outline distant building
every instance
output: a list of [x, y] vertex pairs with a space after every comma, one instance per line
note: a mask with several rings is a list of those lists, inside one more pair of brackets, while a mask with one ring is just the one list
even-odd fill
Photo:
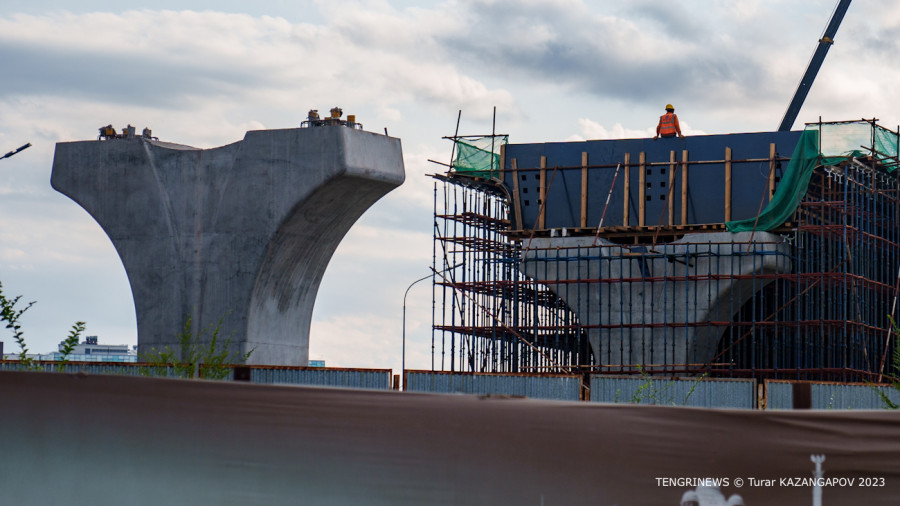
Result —
[[[32, 360], [37, 361], [50, 361], [54, 360], [54, 353], [49, 353], [45, 354], [27, 354], [26, 357]], [[0, 356], [4, 360], [16, 361], [19, 360], [19, 353], [2, 353]], [[0, 352], [2, 352], [2, 343], [0, 343]]]
[[[124, 344], [115, 345], [99, 344], [97, 336], [86, 336], [84, 341], [75, 346], [74, 351], [65, 358], [71, 362], [106, 362], [137, 363], [137, 346]], [[27, 357], [36, 361], [61, 361], [63, 358], [61, 350], [48, 353], [40, 354], [28, 354]], [[0, 341], [0, 356], [5, 360], [19, 360], [18, 354], [3, 354], [3, 343]], [[61, 342], [59, 346], [60, 350], [65, 342]]]
[[[137, 348], [135, 344], [131, 346], [124, 344], [117, 345], [99, 344], [97, 336], [86, 336], [84, 342], [76, 345], [72, 353], [68, 355], [67, 360], [74, 362], [128, 362], [132, 363], [137, 362]], [[44, 359], [58, 361], [63, 359], [62, 354], [60, 350], [52, 353], [52, 358]], [[61, 350], [64, 342], [61, 342], [59, 346]]]

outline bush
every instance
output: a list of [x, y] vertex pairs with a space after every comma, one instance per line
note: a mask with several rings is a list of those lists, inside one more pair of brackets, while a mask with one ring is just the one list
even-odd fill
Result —
[[211, 338], [209, 344], [205, 345], [200, 342], [202, 336], [210, 331], [213, 325], [208, 325], [195, 334], [192, 328], [192, 317], [188, 315], [183, 331], [178, 334], [178, 350], [173, 350], [167, 346], [162, 350], [153, 349], [148, 353], [139, 355], [139, 360], [148, 364], [140, 369], [141, 374], [147, 376], [172, 376], [180, 378], [225, 379], [231, 372], [230, 364], [244, 364], [251, 354], [252, 350], [244, 354], [232, 353], [230, 349], [231, 340], [230, 336], [220, 343], [219, 338], [221, 327], [224, 317], [220, 319], [212, 330]]

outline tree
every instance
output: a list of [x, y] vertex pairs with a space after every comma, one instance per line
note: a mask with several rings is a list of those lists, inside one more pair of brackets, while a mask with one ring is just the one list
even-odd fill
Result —
[[[28, 351], [22, 328], [19, 320], [24, 313], [37, 302], [32, 301], [17, 309], [22, 296], [20, 295], [10, 299], [3, 293], [2, 282], [0, 282], [0, 321], [6, 322], [6, 327], [12, 331], [14, 339], [19, 346], [18, 361], [30, 370], [38, 369], [32, 358], [28, 356]], [[79, 342], [81, 334], [84, 332], [86, 323], [78, 320], [73, 326], [69, 333], [68, 337], [64, 340], [60, 349], [62, 353], [61, 363], [57, 366], [57, 370], [62, 370], [74, 348]]]

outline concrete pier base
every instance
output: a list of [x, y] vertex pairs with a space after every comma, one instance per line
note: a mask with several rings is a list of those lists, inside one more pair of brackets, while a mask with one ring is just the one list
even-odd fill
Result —
[[595, 247], [593, 237], [568, 237], [536, 238], [531, 241], [531, 248], [524, 253], [523, 266], [525, 274], [550, 287], [577, 314], [581, 325], [587, 328], [596, 364], [607, 366], [622, 366], [622, 370], [632, 371], [647, 365], [671, 370], [687, 364], [701, 365], [715, 358], [719, 340], [726, 329], [720, 322], [729, 322], [742, 306], [773, 279], [763, 275], [788, 272], [792, 267], [781, 237], [766, 232], [722, 233], [688, 234], [680, 240], [651, 247], [624, 246], [600, 239]]
[[177, 347], [177, 336], [190, 316], [195, 330], [221, 323], [219, 341], [230, 336], [233, 353], [250, 353], [249, 364], [308, 365], [309, 327], [317, 290], [333, 252], [353, 223], [375, 202], [405, 180], [400, 140], [341, 126], [247, 132], [243, 141], [208, 150], [139, 138], [57, 143], [51, 185], [81, 205], [106, 231], [123, 262], [133, 293], [137, 319], [139, 353]]

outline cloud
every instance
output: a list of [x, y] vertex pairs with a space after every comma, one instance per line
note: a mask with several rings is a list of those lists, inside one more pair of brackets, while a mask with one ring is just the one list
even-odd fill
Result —
[[[451, 0], [398, 9], [388, 1], [318, 2], [318, 14], [295, 19], [256, 15], [193, 10], [198, 3], [186, 0], [181, 11], [109, 6], [117, 12], [42, 12], [0, 14], [0, 51], [7, 70], [0, 91], [0, 153], [31, 141], [35, 147], [0, 163], [0, 279], [16, 292], [41, 302], [32, 312], [35, 339], [48, 339], [40, 351], [52, 350], [71, 321], [85, 319], [102, 340], [133, 334], [133, 309], [123, 268], [107, 238], [81, 209], [48, 187], [54, 142], [95, 139], [99, 125], [150, 127], [160, 139], [207, 148], [240, 140], [248, 129], [297, 127], [308, 109], [340, 106], [377, 133], [386, 127], [403, 142], [407, 182], [373, 206], [345, 238], [327, 270], [316, 305], [313, 344], [338, 333], [359, 344], [358, 356], [390, 357], [400, 334], [400, 301], [409, 283], [429, 273], [434, 182], [424, 174], [444, 171], [426, 159], [446, 161], [451, 146], [439, 137], [453, 133], [458, 109], [464, 110], [461, 134], [490, 132], [492, 108], [498, 106], [498, 131], [513, 134], [511, 142], [592, 139], [651, 136], [663, 103], [675, 103], [685, 134], [773, 129], [781, 118], [834, 2], [700, 0], [689, 5], [642, 0], [598, 3], [575, 0]], [[852, 6], [799, 119], [844, 119], [876, 115], [888, 126], [900, 122], [889, 106], [900, 98], [900, 66], [896, 65], [900, 7], [870, 0], [857, 0]], [[430, 301], [425, 287], [412, 290], [407, 324], [413, 342], [429, 343]], [[384, 366], [351, 356], [351, 345], [321, 355], [331, 364]]]
[[386, 368], [386, 364], [398, 362], [401, 344], [398, 339], [394, 350], [390, 350], [384, 343], [392, 337], [400, 335], [397, 319], [369, 313], [358, 315], [347, 315], [319, 320], [312, 325], [310, 340], [310, 358], [327, 357], [326, 365], [336, 367]]
[[409, 261], [421, 259], [425, 253], [431, 252], [432, 236], [430, 232], [412, 232], [398, 229], [378, 227], [363, 223], [359, 223], [353, 230], [353, 235], [344, 247], [340, 250], [339, 254], [354, 257], [358, 260], [379, 260], [404, 263]]
[[[0, 19], [0, 50], [18, 71], [9, 76], [4, 95], [49, 95], [127, 104], [140, 103], [156, 107], [186, 105], [191, 98], [211, 95], [228, 96], [243, 88], [250, 88], [264, 84], [269, 60], [265, 55], [266, 41], [273, 40], [272, 32], [284, 27], [265, 19], [254, 19], [247, 16], [210, 13], [131, 11], [120, 15], [96, 13], [78, 15], [67, 13], [38, 16], [16, 15], [9, 19]], [[240, 39], [253, 31], [255, 36]], [[259, 52], [259, 59], [249, 57]]]
[[[326, 359], [326, 366], [333, 367], [378, 368], [391, 368], [395, 374], [400, 374], [403, 347], [402, 336], [402, 322], [400, 313], [388, 316], [383, 314], [365, 313], [320, 319], [312, 323], [310, 339], [310, 359]], [[408, 312], [407, 317], [406, 365], [407, 369], [430, 369], [430, 313], [420, 313], [418, 319]], [[414, 333], [425, 328], [425, 332]]]
[[610, 130], [596, 122], [586, 118], [580, 118], [578, 122], [583, 138], [579, 139], [573, 139], [571, 140], [612, 139], [639, 138], [649, 137], [655, 135], [655, 129], [651, 127], [644, 130], [625, 129], [620, 123], [616, 123]]
[[[597, 96], [612, 96], [632, 100], [691, 90], [715, 93], [718, 85], [737, 78], [745, 81], [747, 90], [762, 96], [766, 68], [736, 41], [711, 29], [702, 29], [705, 17], [698, 18], [683, 7], [662, 7], [644, 2], [625, 11], [631, 18], [590, 9], [584, 2], [567, 2], [565, 6], [553, 1], [516, 2], [472, 0], [463, 4], [467, 29], [446, 36], [446, 44], [465, 54], [470, 61], [484, 63], [518, 78], [554, 82], [563, 87], [587, 92]], [[708, 45], [715, 43], [717, 51], [711, 52]]]
[[[611, 128], [607, 128], [597, 122], [587, 118], [579, 118], [578, 123], [580, 130], [580, 135], [573, 135], [565, 140], [570, 141], [598, 140], [615, 139], [628, 139], [653, 137], [656, 133], [655, 126], [642, 129], [631, 129], [623, 127], [621, 123], [615, 123]], [[686, 122], [679, 122], [684, 135], [706, 135], [704, 131], [691, 128]]]
[[[252, 98], [253, 103], [272, 106], [303, 95], [310, 97], [351, 96], [359, 103], [376, 103], [381, 110], [391, 111], [397, 104], [423, 101], [451, 109], [462, 106], [482, 109], [493, 103], [513, 109], [513, 100], [507, 90], [492, 89], [456, 68], [416, 49], [422, 44], [406, 40], [398, 44], [396, 30], [374, 30], [382, 24], [417, 26], [410, 20], [397, 16], [388, 21], [382, 16], [354, 18], [364, 26], [347, 26], [347, 19], [337, 18], [333, 27], [289, 23], [283, 19], [211, 12], [130, 10], [120, 15], [104, 13], [79, 14], [17, 15], [0, 19], [0, 54], [7, 55], [7, 65], [18, 70], [7, 77], [2, 96], [58, 96], [72, 99], [169, 109], [192, 108], [214, 99], [221, 104], [239, 104]], [[423, 35], [423, 27], [413, 35]]]

